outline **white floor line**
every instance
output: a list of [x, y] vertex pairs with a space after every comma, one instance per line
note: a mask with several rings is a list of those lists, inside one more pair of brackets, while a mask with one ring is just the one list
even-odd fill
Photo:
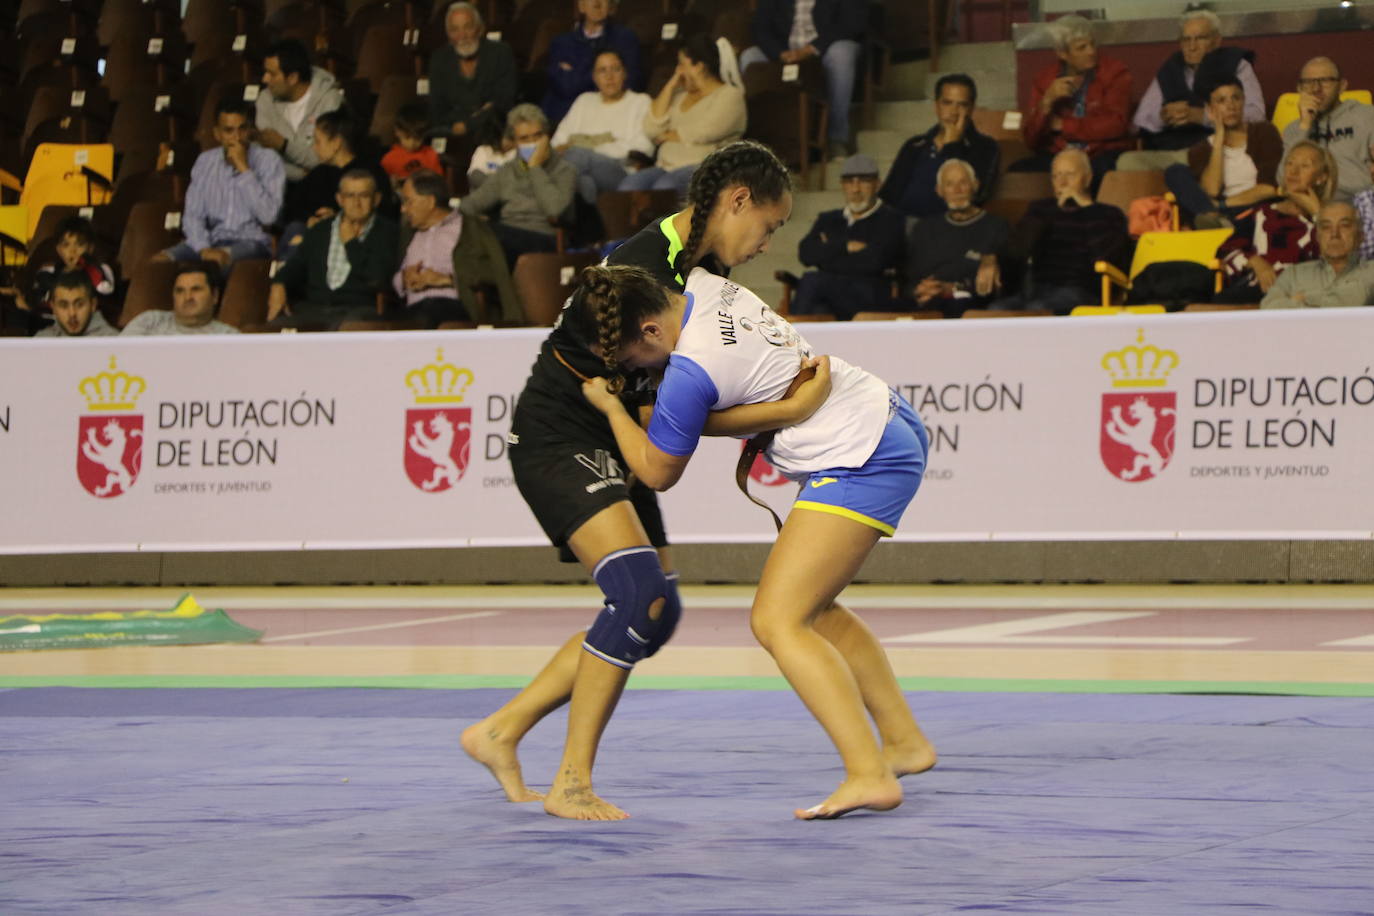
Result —
[[1248, 638], [1214, 637], [1122, 636], [1033, 636], [1027, 634], [1155, 616], [1155, 612], [1069, 612], [911, 634], [882, 639], [883, 643], [922, 644], [973, 643], [982, 644], [1013, 645], [1073, 644], [1084, 645], [1161, 645], [1186, 646], [1225, 645], [1249, 641]]
[[452, 615], [382, 624], [317, 631], [305, 633], [265, 638], [259, 642], [269, 643], [348, 634], [418, 626], [436, 623], [496, 616], [501, 615], [501, 611], [485, 611]]
[[1355, 637], [1322, 643], [1321, 646], [1334, 647], [1374, 647], [1374, 635], [1367, 635], [1365, 636]]

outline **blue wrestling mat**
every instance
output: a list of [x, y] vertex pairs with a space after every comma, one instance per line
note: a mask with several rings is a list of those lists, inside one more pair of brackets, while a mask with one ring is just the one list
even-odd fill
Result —
[[[1255, 912], [1352, 916], [1374, 913], [1374, 698], [950, 693], [911, 695], [919, 720], [942, 754], [936, 770], [904, 780], [907, 803], [896, 811], [823, 822], [794, 822], [790, 811], [822, 800], [842, 778], [838, 760], [818, 726], [788, 692], [628, 691], [606, 734], [596, 775], [598, 791], [634, 815], [622, 823], [580, 823], [548, 818], [537, 805], [506, 804], [490, 777], [457, 748], [460, 728], [496, 708], [512, 691], [199, 689], [123, 690], [39, 688], [0, 692], [4, 793], [0, 830], [0, 914], [330, 914], [514, 914], [752, 914], [947, 914], [977, 911], [1064, 916], [1164, 916]], [[565, 719], [558, 714], [532, 732], [524, 744], [525, 773], [532, 786], [546, 787], [559, 757]]]

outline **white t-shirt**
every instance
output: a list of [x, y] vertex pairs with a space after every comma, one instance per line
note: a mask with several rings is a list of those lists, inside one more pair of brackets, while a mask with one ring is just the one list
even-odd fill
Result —
[[[657, 447], [671, 455], [685, 455], [694, 450], [710, 410], [780, 399], [798, 373], [801, 361], [812, 354], [812, 349], [790, 324], [748, 290], [698, 267], [689, 275], [685, 292], [689, 300], [681, 332], [660, 387], [647, 438]], [[806, 421], [778, 431], [767, 453], [770, 462], [788, 478], [799, 479], [819, 470], [862, 466], [874, 452], [888, 422], [890, 392], [882, 379], [831, 355], [832, 390], [824, 405]]]
[[286, 102], [281, 104], [283, 115], [294, 131], [298, 131], [306, 115], [309, 102], [313, 88], [313, 82], [304, 95], [299, 99], [293, 102]]
[[1258, 182], [1258, 173], [1257, 166], [1244, 147], [1223, 146], [1223, 195], [1227, 197], [1252, 189]]
[[651, 100], [647, 94], [627, 91], [613, 103], [606, 103], [598, 92], [587, 92], [579, 95], [558, 127], [551, 142], [554, 147], [564, 146], [576, 135], [598, 136], [609, 133], [613, 139], [590, 148], [602, 155], [615, 159], [623, 159], [634, 149], [652, 157], [654, 150], [653, 142], [645, 133], [643, 127], [644, 119], [650, 108]]

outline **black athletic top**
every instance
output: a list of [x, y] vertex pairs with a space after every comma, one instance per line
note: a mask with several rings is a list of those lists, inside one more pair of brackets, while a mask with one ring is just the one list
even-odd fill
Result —
[[[581, 390], [582, 381], [568, 366], [587, 377], [606, 375], [605, 363], [590, 350], [590, 342], [581, 341], [560, 318], [542, 345], [518, 401], [512, 429], [523, 440], [543, 434], [563, 437], [589, 435], [616, 448], [607, 417], [585, 400]], [[684, 288], [684, 280], [679, 271], [683, 245], [672, 222], [672, 215], [649, 224], [612, 252], [606, 262], [610, 264], [639, 266], [647, 270], [669, 289], [680, 293]], [[648, 403], [652, 395], [650, 378], [645, 373], [630, 373], [626, 378], [627, 403]], [[726, 271], [711, 254], [699, 264], [714, 273], [725, 275]]]

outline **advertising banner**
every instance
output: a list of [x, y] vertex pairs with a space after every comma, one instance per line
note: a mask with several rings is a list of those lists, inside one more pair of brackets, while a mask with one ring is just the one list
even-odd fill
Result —
[[[0, 553], [538, 545], [546, 542], [514, 485], [505, 452], [512, 411], [545, 331], [521, 330], [178, 338], [0, 340]], [[1374, 309], [1277, 313], [1216, 313], [1076, 319], [832, 323], [798, 325], [816, 353], [834, 353], [882, 377], [916, 408], [931, 435], [928, 475], [896, 534], [898, 540], [1245, 538], [1368, 538], [1374, 535]], [[661, 496], [671, 538], [679, 542], [769, 542], [775, 535], [770, 518], [741, 497], [732, 480], [740, 442], [705, 439], [679, 485]], [[760, 461], [752, 473], [751, 488], [784, 514], [797, 487]], [[591, 468], [611, 456], [577, 456]]]

